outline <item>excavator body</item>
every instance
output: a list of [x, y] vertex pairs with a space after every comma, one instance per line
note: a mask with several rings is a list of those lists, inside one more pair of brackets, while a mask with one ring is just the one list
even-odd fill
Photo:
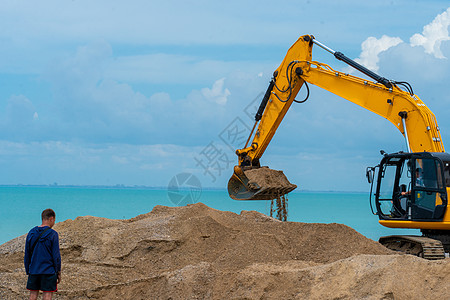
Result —
[[450, 154], [439, 152], [428, 152], [406, 153], [400, 152], [391, 154], [385, 154], [379, 165], [369, 168], [366, 173], [372, 190], [370, 202], [373, 211], [374, 206], [381, 225], [392, 228], [401, 228], [420, 229], [423, 235], [422, 237], [405, 237], [393, 236], [380, 238], [380, 242], [388, 247], [399, 251], [404, 250], [409, 253], [431, 259], [444, 258], [444, 252], [450, 252], [450, 213], [448, 199], [448, 195], [450, 191]]
[[[404, 136], [408, 152], [385, 154], [379, 165], [368, 169], [367, 174], [372, 183], [376, 183], [374, 197], [375, 208], [371, 210], [378, 216], [380, 225], [392, 228], [416, 228], [422, 231], [424, 237], [384, 237], [379, 241], [391, 249], [414, 249], [411, 253], [431, 259], [443, 258], [443, 246], [450, 253], [450, 211], [448, 197], [450, 190], [450, 154], [446, 154], [435, 116], [416, 94], [407, 82], [389, 80], [373, 72], [342, 54], [331, 49], [317, 41], [313, 35], [306, 35], [299, 38], [290, 48], [281, 64], [275, 71], [255, 116], [255, 123], [246, 143], [242, 149], [237, 149], [238, 163], [228, 184], [228, 191], [231, 198], [238, 200], [271, 200], [282, 197], [297, 187], [290, 183], [283, 172], [260, 166], [260, 159], [292, 103], [304, 103], [309, 95], [308, 84], [312, 84], [333, 93], [390, 121]], [[348, 64], [374, 81], [334, 70], [329, 65], [312, 60], [312, 50], [314, 44], [333, 54], [335, 58]], [[307, 98], [299, 101], [295, 98], [302, 86], [306, 86]]]

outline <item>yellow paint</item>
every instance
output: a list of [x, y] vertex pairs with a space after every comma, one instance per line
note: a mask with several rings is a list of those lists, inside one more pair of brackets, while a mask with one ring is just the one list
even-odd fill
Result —
[[[257, 129], [250, 146], [245, 149], [237, 150], [238, 155], [245, 154], [253, 162], [258, 162], [269, 144], [272, 138], [299, 91], [305, 81], [322, 88], [375, 113], [387, 119], [404, 135], [405, 133], [399, 112], [407, 112], [406, 124], [410, 147], [412, 152], [445, 152], [435, 116], [422, 101], [418, 96], [412, 96], [395, 85], [390, 89], [381, 84], [333, 70], [330, 66], [312, 60], [312, 51], [313, 43], [307, 38], [313, 36], [301, 36], [289, 49], [283, 61], [276, 71], [277, 75], [275, 79], [276, 83]], [[395, 228], [413, 228], [450, 229], [450, 210], [448, 206], [443, 222], [379, 221], [382, 225]], [[244, 155], [239, 156], [239, 166], [244, 160]], [[297, 68], [301, 68], [302, 73], [299, 77], [296, 72]]]

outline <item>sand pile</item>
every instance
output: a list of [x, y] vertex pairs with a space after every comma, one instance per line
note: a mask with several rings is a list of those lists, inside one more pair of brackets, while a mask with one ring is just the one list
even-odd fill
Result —
[[285, 175], [283, 171], [278, 170], [274, 170], [265, 166], [260, 168], [247, 170], [243, 172], [247, 177], [249, 179], [249, 183], [255, 183], [261, 187], [282, 187], [295, 189], [298, 186], [291, 184]]
[[[362, 299], [445, 299], [450, 292], [450, 259], [439, 261], [429, 261], [407, 255], [397, 255], [346, 226], [338, 224], [310, 224], [278, 221], [257, 212], [243, 212], [239, 215], [229, 212], [216, 211], [200, 203], [183, 207], [172, 208], [157, 206], [150, 213], [128, 220], [111, 220], [93, 217], [83, 217], [58, 223], [54, 228], [59, 232], [63, 263], [63, 280], [59, 286], [59, 291], [54, 299]], [[27, 293], [24, 289], [26, 279], [23, 266], [24, 235], [0, 246], [0, 299], [24, 299]]]

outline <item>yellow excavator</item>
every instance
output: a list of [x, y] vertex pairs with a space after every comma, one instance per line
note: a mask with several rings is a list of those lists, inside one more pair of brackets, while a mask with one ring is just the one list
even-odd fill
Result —
[[[450, 252], [450, 211], [448, 201], [448, 195], [450, 191], [450, 154], [445, 152], [438, 125], [435, 116], [413, 91], [412, 87], [406, 82], [393, 81], [382, 77], [347, 57], [343, 53], [334, 51], [318, 41], [311, 35], [306, 35], [299, 38], [288, 51], [282, 63], [275, 71], [255, 117], [255, 123], [244, 148], [236, 150], [238, 157], [238, 165], [234, 167], [234, 172], [228, 183], [228, 191], [231, 198], [237, 200], [271, 200], [282, 197], [297, 187], [290, 183], [281, 171], [274, 170], [260, 166], [260, 159], [293, 102], [305, 102], [309, 95], [308, 84], [312, 84], [331, 92], [387, 119], [402, 133], [406, 141], [407, 151], [388, 154], [381, 150], [382, 160], [377, 166], [367, 168], [366, 175], [371, 186], [370, 201], [372, 212], [378, 216], [380, 225], [392, 228], [412, 228], [421, 230], [422, 236], [401, 235], [381, 237], [379, 241], [388, 248], [430, 259], [441, 259], [445, 257], [445, 252]], [[312, 60], [312, 50], [314, 45], [324, 49], [334, 55], [336, 59], [344, 62], [372, 79], [364, 79], [334, 70], [329, 65]], [[307, 97], [303, 100], [295, 100], [296, 96], [303, 85], [307, 88]]]

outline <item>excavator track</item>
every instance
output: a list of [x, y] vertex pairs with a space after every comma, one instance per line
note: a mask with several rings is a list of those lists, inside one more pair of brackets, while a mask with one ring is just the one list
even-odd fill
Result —
[[392, 236], [387, 236], [379, 238], [379, 242], [386, 247], [392, 250], [414, 255], [430, 260], [435, 260], [444, 259], [445, 255], [444, 248], [441, 241], [422, 236], [398, 235], [394, 235]]

